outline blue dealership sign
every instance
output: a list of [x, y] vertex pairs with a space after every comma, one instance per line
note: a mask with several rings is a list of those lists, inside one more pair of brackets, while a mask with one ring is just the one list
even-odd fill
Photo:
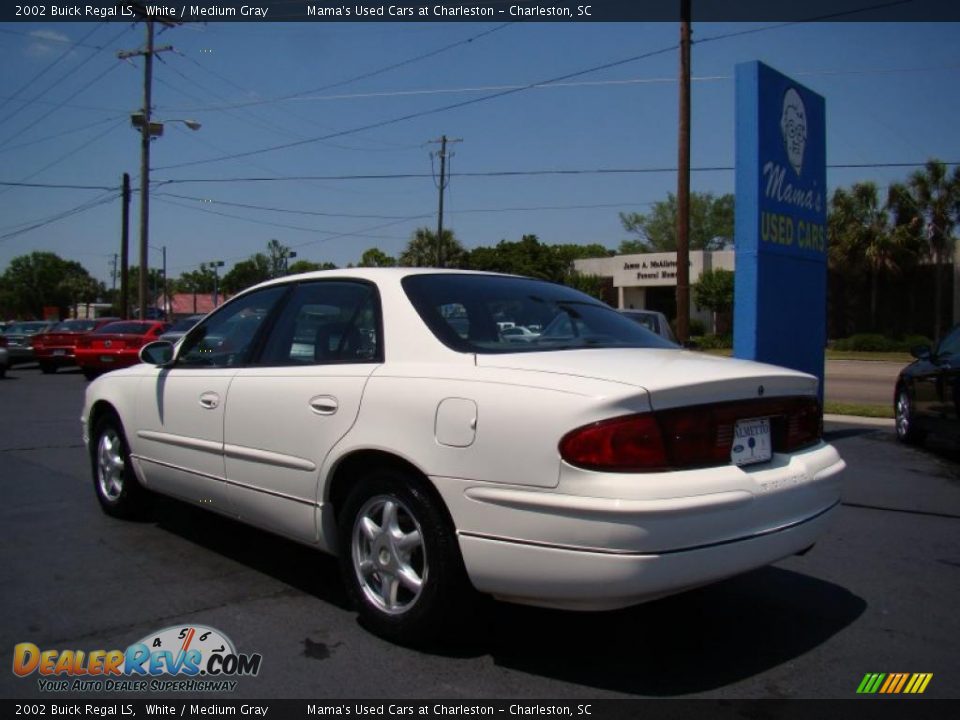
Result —
[[762, 63], [750, 62], [736, 66], [736, 163], [734, 356], [777, 364], [814, 374], [819, 378], [822, 401], [826, 336], [827, 201], [826, 178], [825, 99]]

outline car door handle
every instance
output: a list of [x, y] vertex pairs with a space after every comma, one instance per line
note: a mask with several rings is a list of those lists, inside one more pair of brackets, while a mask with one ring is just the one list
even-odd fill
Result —
[[218, 394], [214, 392], [205, 392], [199, 396], [199, 404], [206, 409], [214, 409], [218, 407], [220, 400], [220, 398]]
[[337, 399], [331, 396], [317, 396], [310, 399], [309, 404], [312, 411], [317, 414], [324, 415], [330, 415], [335, 414], [338, 409], [338, 403]]

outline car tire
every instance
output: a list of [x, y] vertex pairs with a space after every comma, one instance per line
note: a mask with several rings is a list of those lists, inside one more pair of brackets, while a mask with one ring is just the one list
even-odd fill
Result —
[[7, 370], [7, 366], [5, 365], [0, 365], [0, 379], [4, 378], [6, 374]]
[[92, 381], [98, 377], [100, 373], [98, 371], [89, 369], [83, 369], [82, 372], [87, 381]]
[[900, 385], [897, 390], [895, 398], [895, 427], [897, 439], [905, 444], [918, 444], [924, 440], [925, 434], [916, 427], [913, 402], [906, 386]]
[[453, 526], [445, 509], [418, 478], [393, 470], [379, 470], [364, 476], [349, 494], [338, 514], [339, 528], [340, 568], [350, 600], [358, 610], [361, 623], [376, 634], [391, 641], [410, 646], [429, 645], [454, 627], [454, 621], [469, 613], [467, 606], [476, 595], [467, 579]]
[[142, 518], [148, 508], [149, 493], [138, 482], [131, 463], [128, 445], [119, 419], [114, 414], [108, 414], [101, 417], [96, 423], [91, 438], [90, 453], [94, 488], [98, 500], [104, 512], [111, 516], [126, 519]]
[[54, 364], [49, 362], [40, 362], [39, 365], [40, 369], [43, 374], [51, 374], [56, 373], [58, 367]]

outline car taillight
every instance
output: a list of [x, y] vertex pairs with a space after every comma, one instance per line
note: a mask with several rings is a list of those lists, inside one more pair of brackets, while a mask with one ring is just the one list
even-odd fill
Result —
[[649, 472], [729, 464], [734, 427], [738, 420], [770, 417], [773, 450], [777, 452], [790, 452], [818, 442], [822, 433], [822, 419], [817, 398], [801, 397], [729, 402], [685, 407], [620, 417], [602, 421], [573, 430], [563, 437], [559, 445], [560, 456], [569, 464], [586, 469], [619, 472]]

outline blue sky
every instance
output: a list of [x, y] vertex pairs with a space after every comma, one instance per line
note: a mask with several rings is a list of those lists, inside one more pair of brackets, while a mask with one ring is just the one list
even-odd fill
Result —
[[[534, 233], [547, 243], [600, 243], [614, 249], [625, 236], [617, 212], [644, 210], [676, 188], [675, 172], [471, 177], [457, 174], [517, 171], [674, 168], [677, 160], [677, 27], [676, 23], [384, 24], [210, 23], [178, 27], [158, 35], [157, 45], [174, 45], [154, 67], [154, 115], [161, 120], [199, 120], [196, 133], [174, 121], [152, 145], [151, 247], [167, 247], [169, 275], [176, 276], [208, 260], [241, 261], [276, 238], [308, 260], [353, 263], [371, 246], [397, 256], [417, 226], [436, 227], [437, 190], [431, 177], [430, 141], [443, 134], [456, 139], [444, 222], [468, 248]], [[914, 163], [932, 157], [960, 161], [957, 24], [844, 23], [764, 24], [694, 24], [692, 167], [731, 167], [734, 163], [734, 68], [737, 63], [760, 59], [826, 97], [829, 164]], [[0, 182], [117, 186], [124, 170], [138, 183], [139, 141], [128, 116], [142, 105], [142, 64], [117, 60], [116, 50], [140, 48], [145, 33], [139, 24], [0, 23]], [[80, 262], [109, 286], [110, 259], [119, 249], [120, 203], [118, 197], [24, 233], [10, 234], [106, 197], [106, 191], [0, 186], [0, 271], [16, 256], [43, 249]], [[324, 137], [575, 73], [660, 50], [665, 52], [568, 80], [321, 141]], [[828, 169], [830, 189], [866, 179], [884, 185], [906, 177], [911, 168]], [[733, 170], [692, 172], [692, 189], [718, 193], [733, 192]], [[242, 178], [428, 174], [410, 179], [347, 179], [240, 182]], [[135, 194], [131, 220], [131, 263], [137, 263], [138, 199]], [[214, 163], [206, 160], [294, 143], [292, 147]], [[161, 254], [151, 250], [151, 265], [160, 266]], [[756, 32], [706, 41], [745, 30]]]

